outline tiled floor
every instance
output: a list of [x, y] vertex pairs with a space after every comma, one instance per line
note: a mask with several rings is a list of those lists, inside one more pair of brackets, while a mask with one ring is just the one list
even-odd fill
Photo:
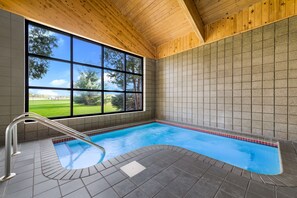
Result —
[[[153, 146], [140, 149], [121, 156], [92, 168], [75, 171], [69, 171], [62, 174], [57, 174], [58, 168], [50, 168], [45, 161], [54, 159], [50, 157], [52, 153], [47, 144], [51, 140], [45, 140], [20, 144], [22, 153], [13, 159], [13, 172], [17, 173], [17, 176], [7, 182], [0, 184], [0, 195], [13, 198], [40, 197], [52, 198], [59, 197], [84, 197], [108, 198], [119, 197], [139, 197], [143, 198], [150, 197], [165, 198], [188, 197], [226, 197], [230, 198], [251, 197], [275, 197], [280, 198], [297, 197], [297, 187], [283, 187], [275, 185], [266, 184], [267, 180], [271, 181], [270, 177], [265, 177], [245, 171], [195, 153], [177, 147], [161, 146]], [[120, 167], [135, 160], [147, 168], [135, 176], [130, 178], [121, 171]], [[4, 152], [2, 148], [1, 153], [1, 176], [5, 168], [3, 160]], [[53, 177], [53, 175], [62, 175], [60, 179], [53, 179], [43, 176], [49, 174]], [[293, 149], [295, 153], [293, 144], [287, 143], [285, 147]], [[281, 186], [283, 181], [279, 181]], [[62, 172], [66, 170], [59, 170]]]

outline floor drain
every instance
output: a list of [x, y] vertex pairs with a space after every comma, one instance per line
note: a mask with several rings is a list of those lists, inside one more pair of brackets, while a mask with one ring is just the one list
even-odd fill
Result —
[[121, 167], [120, 169], [130, 177], [132, 177], [136, 175], [146, 169], [144, 166], [139, 163], [135, 161], [134, 161], [132, 162], [131, 162], [127, 164], [126, 165]]

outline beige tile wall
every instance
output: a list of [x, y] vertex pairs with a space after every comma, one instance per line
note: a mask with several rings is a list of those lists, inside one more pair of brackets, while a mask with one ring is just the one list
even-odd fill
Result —
[[178, 54], [158, 60], [156, 76], [157, 81], [156, 116], [159, 119], [200, 126], [206, 126], [269, 137], [292, 140], [297, 140], [297, 17], [296, 16], [275, 23], [203, 46]]
[[[25, 72], [24, 37], [24, 30], [25, 22], [24, 18], [7, 12], [0, 9], [0, 144], [1, 146], [4, 142], [5, 129], [14, 117], [24, 112], [24, 106], [25, 78], [24, 80]], [[151, 59], [145, 59], [145, 111], [141, 112], [137, 112], [98, 116], [74, 118], [70, 119], [58, 120], [60, 122], [77, 130], [82, 131], [92, 130], [104, 127], [109, 127], [134, 122], [150, 120], [155, 118], [155, 71], [156, 61]], [[18, 127], [19, 141], [25, 141], [43, 138], [60, 135], [61, 134], [41, 125], [34, 123], [28, 124], [20, 124]]]

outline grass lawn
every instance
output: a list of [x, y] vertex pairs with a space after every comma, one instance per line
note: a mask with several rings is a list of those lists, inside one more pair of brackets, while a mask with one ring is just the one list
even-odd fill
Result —
[[[46, 117], [50, 117], [69, 116], [70, 114], [70, 101], [68, 100], [30, 100], [30, 105], [29, 110], [30, 112], [34, 112]], [[79, 104], [74, 103], [74, 115], [91, 114], [101, 113], [101, 107], [99, 106], [87, 106]], [[104, 111], [107, 112], [114, 112], [118, 110], [110, 104], [112, 103], [107, 103], [104, 107]]]

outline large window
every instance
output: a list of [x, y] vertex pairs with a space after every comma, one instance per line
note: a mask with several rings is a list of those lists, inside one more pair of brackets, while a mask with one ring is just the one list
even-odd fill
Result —
[[84, 39], [31, 22], [26, 22], [26, 35], [27, 39], [26, 48], [26, 68], [27, 72], [26, 89], [26, 111], [34, 112], [50, 118], [55, 118], [112, 113], [135, 111], [141, 111], [143, 108], [143, 58]]

